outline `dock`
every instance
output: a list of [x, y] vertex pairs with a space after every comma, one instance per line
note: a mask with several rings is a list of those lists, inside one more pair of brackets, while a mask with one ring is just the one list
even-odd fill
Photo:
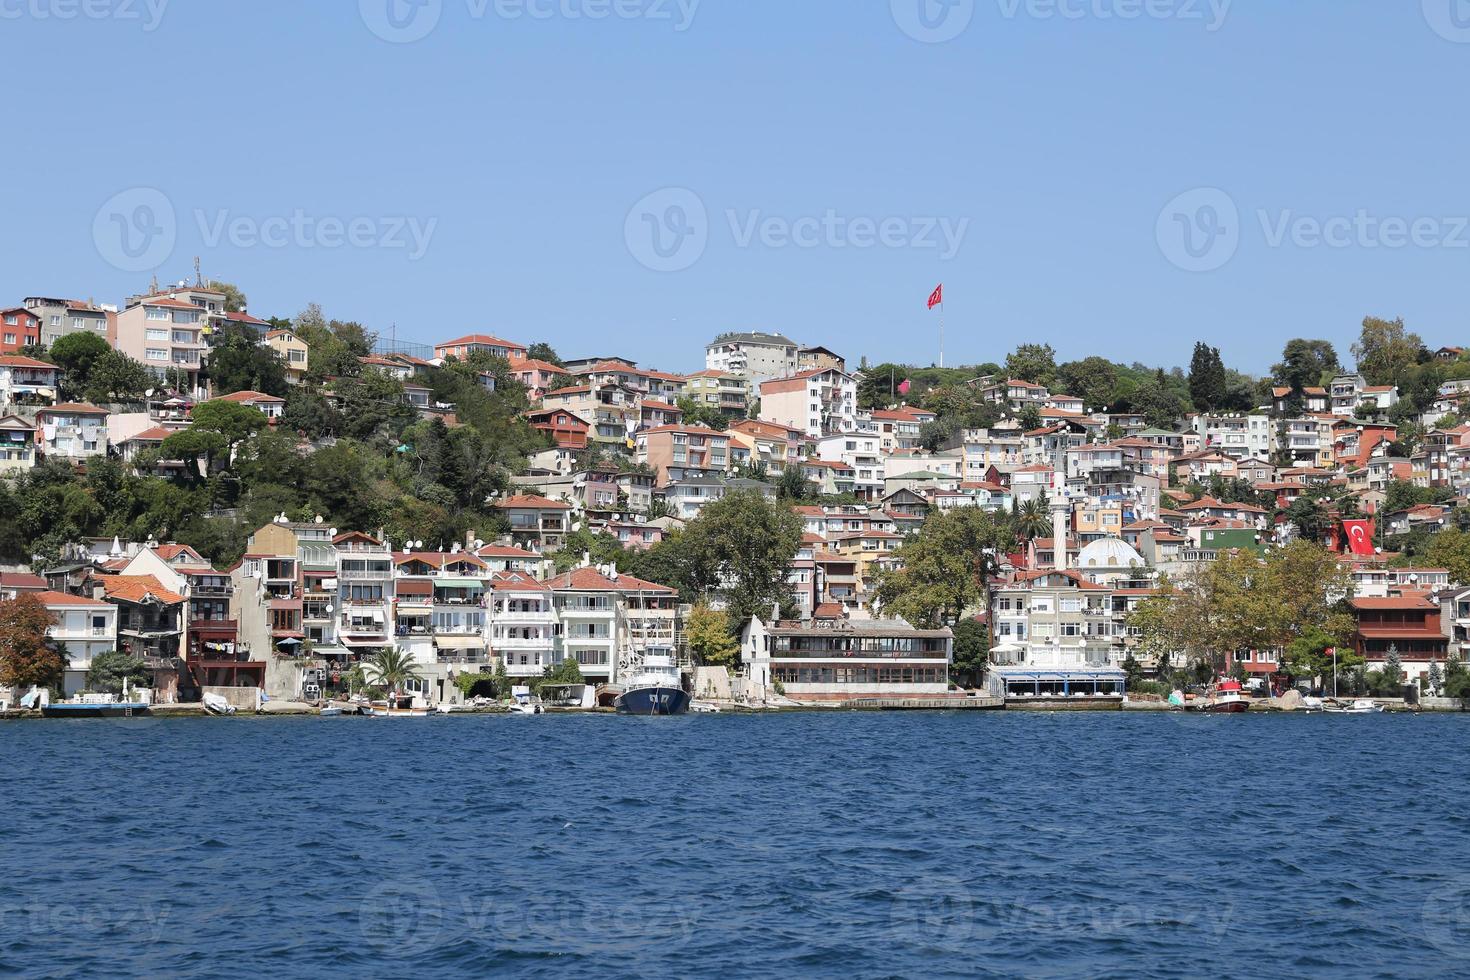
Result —
[[928, 697], [883, 697], [861, 698], [843, 702], [841, 706], [851, 710], [923, 710], [927, 711], [942, 710], [1000, 710], [1005, 708], [1005, 700], [999, 697], [980, 696], [976, 697], [968, 696], [958, 697], [937, 695]]

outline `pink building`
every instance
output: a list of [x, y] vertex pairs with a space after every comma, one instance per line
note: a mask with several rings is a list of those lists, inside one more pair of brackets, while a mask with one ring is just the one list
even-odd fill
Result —
[[116, 315], [114, 345], [121, 352], [139, 361], [161, 379], [171, 378], [175, 370], [187, 376], [189, 392], [199, 396], [199, 378], [205, 347], [202, 332], [205, 322], [205, 311], [193, 304], [166, 296], [148, 298]]

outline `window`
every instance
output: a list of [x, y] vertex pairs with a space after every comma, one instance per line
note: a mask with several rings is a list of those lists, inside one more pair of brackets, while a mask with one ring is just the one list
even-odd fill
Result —
[[4, 343], [8, 345], [12, 345], [16, 344], [16, 335], [12, 333], [8, 333], [4, 335]]
[[15, 325], [18, 323], [18, 319], [16, 315], [11, 314], [5, 316], [5, 323], [8, 325]]
[[169, 359], [168, 352], [162, 349], [148, 348], [146, 351], [146, 359], [151, 360], [166, 361]]
[[165, 329], [153, 329], [151, 328], [146, 330], [146, 340], [160, 342], [169, 340], [169, 332]]
[[168, 321], [170, 318], [169, 311], [165, 309], [157, 307], [148, 307], [146, 311], [146, 319], [157, 321]]

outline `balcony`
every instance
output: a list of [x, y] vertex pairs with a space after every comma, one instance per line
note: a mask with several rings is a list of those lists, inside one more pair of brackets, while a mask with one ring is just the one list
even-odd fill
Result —
[[206, 619], [190, 621], [188, 629], [190, 633], [229, 633], [234, 634], [238, 632], [238, 621], [231, 619]]

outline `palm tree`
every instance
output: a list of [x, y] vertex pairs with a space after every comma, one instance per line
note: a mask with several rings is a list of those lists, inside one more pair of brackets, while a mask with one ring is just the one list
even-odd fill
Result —
[[1016, 517], [1016, 529], [1019, 536], [1027, 543], [1047, 533], [1052, 526], [1045, 501], [1039, 497], [1027, 500], [1021, 505]]
[[373, 684], [387, 689], [390, 709], [396, 701], [400, 689], [409, 681], [422, 680], [416, 670], [412, 656], [404, 651], [391, 646], [379, 649], [362, 663], [364, 675]]

